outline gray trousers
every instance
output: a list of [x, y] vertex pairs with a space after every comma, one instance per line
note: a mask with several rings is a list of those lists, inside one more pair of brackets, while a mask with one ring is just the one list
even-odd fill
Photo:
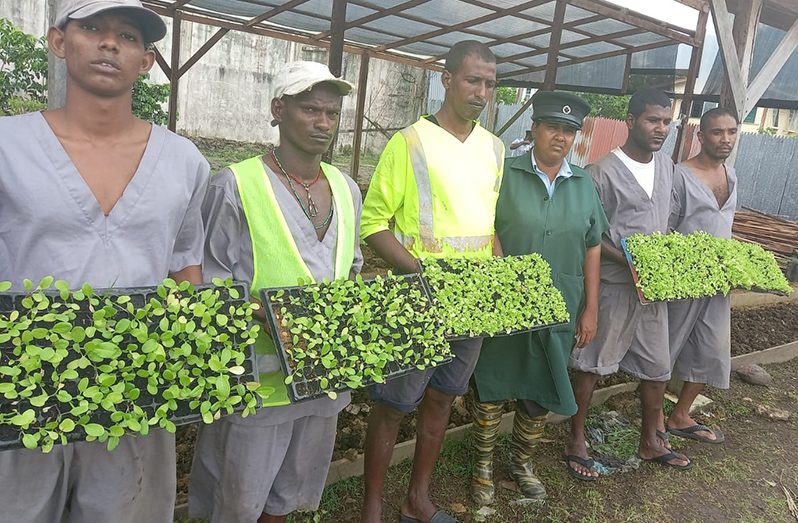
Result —
[[[316, 510], [320, 501], [330, 464], [335, 440], [337, 415], [327, 417], [307, 416], [275, 425], [247, 425], [231, 422], [232, 416], [201, 428], [195, 451], [189, 488], [189, 512], [191, 517], [206, 518], [213, 523], [254, 523], [264, 512], [273, 515], [285, 515], [297, 510]], [[269, 414], [267, 408], [261, 410], [255, 417], [264, 417]]]
[[162, 430], [155, 430], [145, 437], [124, 436], [114, 451], [108, 452], [105, 443], [93, 442], [81, 442], [62, 446], [56, 445], [50, 453], [45, 454], [38, 450], [19, 449], [0, 452], [0, 521], [12, 523], [173, 523], [176, 491], [175, 435]]
[[695, 300], [681, 300], [668, 303], [670, 351], [673, 374], [683, 381], [702, 383], [722, 389], [729, 388], [731, 365], [730, 344], [731, 340], [730, 321], [730, 300], [728, 296], [717, 295]]

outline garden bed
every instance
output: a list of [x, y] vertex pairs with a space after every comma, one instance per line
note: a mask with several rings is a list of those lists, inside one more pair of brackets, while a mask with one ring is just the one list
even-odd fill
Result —
[[96, 290], [87, 285], [71, 292], [64, 283], [47, 277], [37, 287], [26, 281], [26, 292], [0, 293], [0, 449], [22, 447], [50, 450], [53, 445], [82, 440], [106, 442], [112, 450], [124, 434], [147, 434], [152, 426], [175, 432], [176, 426], [202, 420], [209, 423], [223, 415], [244, 410], [253, 412], [258, 403], [253, 344], [256, 327], [249, 327], [252, 311], [244, 285], [228, 281], [196, 288], [168, 280], [158, 287]]
[[389, 276], [366, 280], [359, 276], [354, 280], [339, 280], [304, 286], [263, 290], [263, 297], [271, 330], [277, 334], [274, 338], [290, 395], [294, 402], [326, 395], [335, 398], [337, 391], [360, 388], [449, 362], [452, 356], [435, 309], [419, 276]]

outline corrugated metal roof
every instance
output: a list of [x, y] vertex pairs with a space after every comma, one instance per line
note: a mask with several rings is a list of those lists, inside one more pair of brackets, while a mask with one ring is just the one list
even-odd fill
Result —
[[[798, 107], [798, 49], [790, 57], [763, 96], [759, 105], [765, 107], [771, 107], [794, 108]], [[785, 32], [767, 25], [759, 24], [757, 29], [751, 65], [750, 79], [753, 79], [779, 44]], [[718, 52], [708, 78], [703, 90], [703, 94], [718, 95], [724, 80], [724, 75], [722, 61]]]

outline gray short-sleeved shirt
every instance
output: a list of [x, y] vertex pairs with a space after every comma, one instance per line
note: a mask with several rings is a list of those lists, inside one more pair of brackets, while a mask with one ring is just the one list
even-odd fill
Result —
[[[254, 269], [251, 237], [233, 172], [226, 168], [213, 177], [203, 207], [203, 213], [207, 236], [203, 272], [205, 279], [220, 277], [252, 282]], [[314, 227], [304, 214], [299, 204], [273, 171], [264, 164], [276, 198], [302, 258], [315, 280], [334, 279], [335, 255], [337, 240], [337, 213], [334, 209], [331, 223], [323, 239], [319, 242]], [[239, 423], [270, 425], [281, 423], [309, 415], [328, 416], [336, 414], [350, 402], [350, 393], [343, 393], [334, 401], [324, 398], [282, 407], [271, 407], [263, 409], [255, 416], [246, 418], [234, 417]], [[361, 193], [356, 183], [347, 176], [354, 204], [356, 232], [359, 230], [362, 205]], [[260, 372], [273, 372], [280, 368], [276, 356], [259, 356], [258, 366]], [[363, 258], [359, 243], [359, 235], [355, 233], [354, 259], [351, 271], [360, 272], [363, 264]]]
[[688, 234], [698, 231], [704, 231], [714, 236], [729, 239], [732, 235], [732, 227], [737, 201], [737, 180], [735, 170], [731, 167], [725, 166], [729, 192], [728, 200], [720, 207], [712, 190], [693, 173], [687, 165], [680, 163], [675, 168], [673, 186], [673, 206], [669, 222], [670, 229], [684, 234]]
[[[653, 154], [655, 169], [654, 190], [650, 198], [629, 170], [615, 154], [610, 153], [586, 168], [592, 175], [610, 227], [604, 234], [619, 250], [621, 239], [636, 233], [650, 234], [654, 232], [667, 232], [671, 206], [673, 177], [673, 161], [661, 151]], [[617, 283], [632, 284], [631, 273], [617, 263], [601, 258], [601, 282], [613, 284]]]
[[16, 289], [21, 289], [24, 277], [36, 282], [44, 276], [51, 275], [76, 287], [87, 282], [96, 288], [158, 285], [170, 273], [201, 263], [203, 239], [201, 205], [209, 182], [209, 165], [191, 142], [160, 127], [154, 126], [137, 170], [123, 194], [107, 217], [98, 202], [40, 112], [18, 116], [0, 118], [0, 265], [0, 280], [10, 280]]
[[[209, 165], [191, 142], [154, 125], [136, 172], [112, 211], [106, 215], [40, 112], [0, 119], [0, 280], [10, 280], [20, 290], [24, 277], [36, 281], [49, 274], [76, 287], [86, 282], [96, 287], [155, 286], [172, 272], [201, 263], [204, 240], [200, 208], [209, 182]], [[55, 447], [49, 454], [23, 449], [0, 452], [0, 470], [5, 478], [0, 496], [6, 521], [57, 522], [68, 509], [70, 522], [129, 521], [167, 522], [173, 519], [175, 480], [175, 454], [174, 435], [156, 429], [146, 437], [124, 436], [113, 453], [97, 442], [81, 442]]]
[[[674, 375], [685, 381], [708, 384], [720, 388], [728, 388], [730, 369], [730, 302], [728, 296], [718, 295], [695, 300], [678, 300], [668, 302], [670, 352]], [[737, 202], [737, 179], [733, 168], [726, 167], [729, 195], [725, 203], [720, 206], [710, 188], [702, 181], [696, 177], [689, 167], [682, 163], [677, 165], [674, 173], [673, 206], [670, 221], [671, 229], [686, 234], [700, 230], [721, 238], [731, 238], [735, 210]]]

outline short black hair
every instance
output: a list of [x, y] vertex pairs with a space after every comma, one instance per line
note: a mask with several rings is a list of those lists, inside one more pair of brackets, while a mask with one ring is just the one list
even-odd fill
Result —
[[445, 61], [445, 69], [453, 74], [459, 70], [465, 58], [470, 55], [474, 55], [489, 63], [496, 63], [496, 57], [487, 45], [476, 40], [465, 40], [457, 43], [452, 46], [446, 56]]
[[630, 98], [628, 106], [628, 112], [636, 118], [645, 112], [646, 106], [650, 105], [664, 107], [671, 107], [671, 101], [667, 94], [659, 89], [650, 88], [647, 88], [636, 91]]
[[731, 110], [725, 107], [717, 107], [707, 111], [702, 115], [700, 121], [699, 130], [704, 133], [710, 124], [710, 121], [716, 118], [724, 116], [728, 116], [732, 117], [737, 125], [740, 123], [737, 114]]

